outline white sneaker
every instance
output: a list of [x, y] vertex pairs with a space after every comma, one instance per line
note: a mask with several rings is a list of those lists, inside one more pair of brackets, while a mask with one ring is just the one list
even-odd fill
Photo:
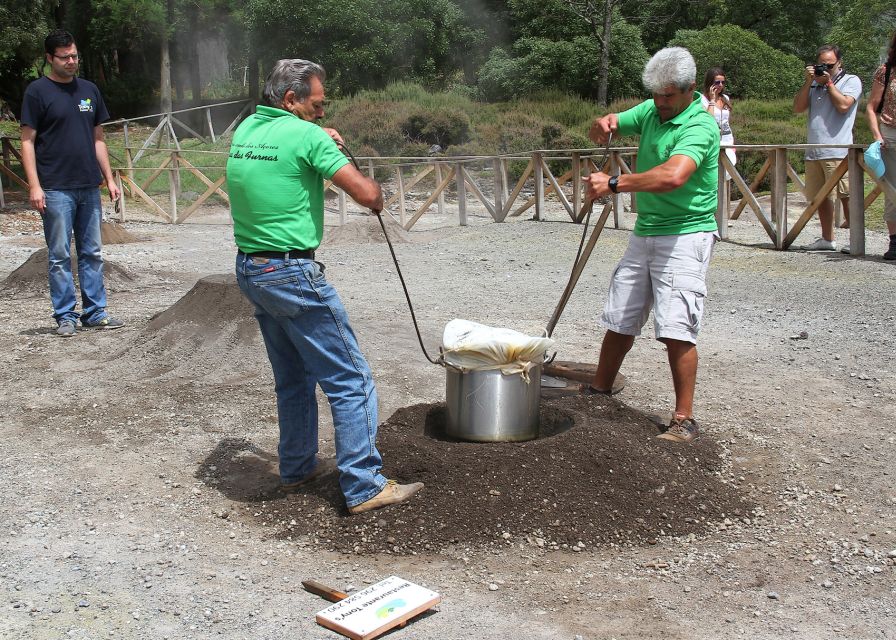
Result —
[[802, 247], [803, 251], [837, 251], [837, 243], [834, 241], [825, 240], [824, 238], [819, 238], [810, 244]]

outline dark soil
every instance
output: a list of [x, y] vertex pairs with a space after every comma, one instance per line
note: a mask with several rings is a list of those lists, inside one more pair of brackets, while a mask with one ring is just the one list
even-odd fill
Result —
[[444, 405], [421, 404], [399, 410], [380, 427], [378, 441], [386, 466], [383, 473], [400, 481], [423, 481], [427, 487], [409, 503], [357, 516], [348, 516], [334, 475], [322, 478], [296, 494], [284, 495], [278, 490], [274, 457], [241, 440], [224, 441], [202, 466], [197, 475], [233, 499], [255, 503], [251, 520], [280, 538], [307, 536], [331, 549], [359, 553], [393, 552], [403, 554], [473, 547], [499, 548], [519, 544], [548, 549], [605, 543], [638, 544], [654, 542], [658, 536], [698, 533], [717, 527], [726, 517], [744, 517], [753, 508], [725, 478], [723, 450], [707, 436], [687, 446], [656, 439], [657, 427], [647, 417], [612, 398], [571, 397], [543, 399], [541, 412], [542, 438], [523, 443], [474, 443], [451, 441], [441, 436], [445, 420]]

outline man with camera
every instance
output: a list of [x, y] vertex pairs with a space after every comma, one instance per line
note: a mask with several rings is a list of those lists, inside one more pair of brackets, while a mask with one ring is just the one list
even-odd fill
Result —
[[[853, 143], [853, 127], [857, 111], [858, 100], [862, 92], [862, 85], [859, 77], [844, 72], [840, 49], [835, 45], [824, 45], [817, 50], [816, 63], [805, 67], [805, 80], [794, 100], [793, 109], [796, 114], [808, 111], [808, 143], [846, 145]], [[847, 154], [847, 148], [812, 148], [805, 152], [805, 194], [810, 200], [816, 196]], [[836, 251], [837, 245], [834, 239], [834, 214], [832, 200], [826, 197], [817, 210], [823, 236], [803, 248], [809, 251]], [[837, 193], [844, 211], [848, 211], [849, 196], [847, 174], [837, 182]]]

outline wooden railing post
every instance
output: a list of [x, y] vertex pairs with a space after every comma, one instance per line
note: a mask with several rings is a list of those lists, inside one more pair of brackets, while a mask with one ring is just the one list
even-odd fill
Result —
[[505, 206], [509, 198], [508, 169], [508, 162], [506, 158], [500, 158], [500, 167], [502, 179], [503, 191], [502, 193]]
[[169, 169], [169, 181], [171, 208], [171, 217], [172, 223], [178, 223], [178, 207], [177, 202], [180, 191], [180, 180], [179, 171], [178, 154], [176, 151], [171, 153], [171, 161]]
[[865, 256], [865, 221], [864, 198], [864, 174], [859, 162], [860, 148], [849, 148], [848, 153], [848, 179], [850, 195], [847, 214], [849, 222], [849, 232], [850, 254], [854, 256]]
[[787, 229], [787, 149], [782, 147], [776, 147], [774, 151], [773, 170], [771, 185], [771, 211], [775, 232], [775, 247], [783, 250]]
[[459, 162], [456, 166], [456, 182], [458, 202], [458, 218], [460, 226], [467, 226], [468, 222], [466, 206], [466, 189], [465, 172], [463, 164]]
[[375, 171], [373, 161], [372, 159], [368, 159], [367, 163], [368, 169], [368, 174], [371, 179], [375, 179]]
[[501, 158], [494, 158], [492, 163], [494, 176], [494, 198], [496, 214], [499, 222], [503, 222], [504, 218], [502, 213], [505, 201], [505, 192], [506, 188], [504, 184], [504, 176], [502, 170]]
[[397, 181], [399, 196], [399, 212], [401, 225], [404, 226], [406, 217], [405, 200], [405, 194], [403, 174], [401, 163], [396, 167], [397, 177]]
[[728, 227], [729, 209], [728, 204], [730, 199], [730, 195], [729, 191], [730, 181], [726, 179], [727, 173], [725, 166], [721, 158], [726, 155], [724, 150], [720, 150], [718, 161], [717, 184], [717, 190], [718, 198], [716, 216], [716, 221], [720, 238], [723, 240], [728, 240]]
[[[437, 199], [437, 211], [440, 216], [444, 216], [445, 210], [444, 190], [440, 190]], [[436, 186], [440, 185], [443, 180], [442, 163], [438, 162], [435, 162], [435, 172]]]
[[534, 220], [541, 220], [544, 207], [544, 174], [542, 162], [542, 154], [538, 152], [534, 152], [532, 156], [535, 184], [535, 211]]
[[573, 201], [573, 210], [577, 216], [581, 209], [582, 195], [581, 157], [579, 153], [575, 152], [572, 155], [571, 165], [572, 163]]

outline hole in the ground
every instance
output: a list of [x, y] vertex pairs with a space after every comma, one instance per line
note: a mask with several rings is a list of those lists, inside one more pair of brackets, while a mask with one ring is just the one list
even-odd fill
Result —
[[[546, 439], [568, 431], [574, 426], [575, 421], [571, 413], [556, 408], [542, 405], [539, 410], [539, 432], [535, 440]], [[464, 441], [446, 434], [447, 416], [447, 408], [442, 404], [431, 407], [426, 413], [424, 427], [424, 435], [429, 438], [445, 442], [460, 442]]]

